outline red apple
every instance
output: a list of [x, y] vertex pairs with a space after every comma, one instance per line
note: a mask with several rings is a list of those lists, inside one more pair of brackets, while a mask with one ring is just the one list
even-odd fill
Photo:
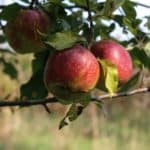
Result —
[[47, 62], [46, 65], [44, 75], [44, 80], [45, 84], [49, 91], [51, 91], [51, 85], [59, 83], [57, 84], [59, 85], [71, 89], [71, 91], [76, 92], [78, 91], [83, 92], [87, 92], [95, 87], [96, 84], [99, 78], [99, 74], [100, 70], [99, 69], [99, 65], [96, 59], [96, 58], [90, 51], [83, 47], [79, 45], [77, 45], [65, 50], [61, 52], [56, 52], [53, 56], [49, 57]]
[[129, 54], [125, 48], [121, 45], [111, 40], [101, 40], [103, 41], [96, 42], [91, 46], [91, 50], [95, 56], [100, 58], [101, 59], [105, 59], [109, 61], [115, 65], [116, 65], [118, 72], [118, 77], [120, 82], [123, 83], [127, 81], [128, 81], [132, 74], [132, 60]]
[[29, 9], [25, 10], [20, 10], [15, 18], [9, 21], [8, 22], [5, 29], [5, 32], [8, 42], [13, 49], [17, 52], [19, 53], [23, 53], [38, 52], [44, 49], [45, 47], [41, 39], [39, 32], [44, 33], [48, 33], [49, 27], [49, 19], [47, 15], [46, 17], [46, 14], [40, 10], [34, 9], [36, 10], [32, 10]]

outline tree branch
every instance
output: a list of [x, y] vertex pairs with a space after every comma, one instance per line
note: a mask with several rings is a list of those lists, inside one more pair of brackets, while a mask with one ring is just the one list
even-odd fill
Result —
[[48, 103], [55, 103], [59, 101], [54, 97], [53, 98], [41, 99], [31, 100], [27, 100], [13, 101], [0, 101], [0, 107], [4, 107], [11, 106], [9, 107], [14, 106], [20, 106], [24, 107], [36, 105], [44, 105]]
[[146, 8], [150, 8], [150, 6], [148, 5], [143, 4], [138, 2], [131, 2], [135, 4]]
[[[46, 105], [46, 104], [51, 103], [55, 103], [60, 102], [54, 97], [50, 98], [44, 99], [31, 100], [27, 100], [13, 101], [0, 101], [0, 107], [8, 107], [19, 106], [26, 107], [36, 105], [42, 105], [46, 108], [47, 112], [51, 113], [50, 112], [50, 111]], [[114, 94], [111, 98], [109, 94], [108, 94], [97, 96], [91, 96], [91, 101], [99, 101], [97, 102], [102, 101], [107, 99], [111, 99], [110, 98], [115, 100], [115, 98], [117, 98], [129, 96], [137, 94], [146, 93], [150, 92], [150, 87], [143, 87], [145, 88], [140, 88], [127, 92], [123, 92]]]
[[125, 97], [129, 96], [143, 93], [147, 93], [150, 92], [150, 87], [146, 87], [142, 88], [138, 88], [134, 90], [126, 92], [115, 93], [111, 98], [109, 94], [98, 96], [92, 96], [92, 100], [95, 101], [102, 101], [110, 98], [111, 99], [120, 98], [121, 97]]
[[44, 104], [43, 105], [43, 106], [48, 114], [52, 113], [51, 112], [49, 108], [46, 103]]
[[89, 36], [90, 34], [89, 42], [92, 43], [94, 36], [94, 30], [92, 17], [91, 12], [90, 4], [89, 0], [86, 0], [87, 6], [88, 15], [88, 19], [90, 23], [90, 31]]

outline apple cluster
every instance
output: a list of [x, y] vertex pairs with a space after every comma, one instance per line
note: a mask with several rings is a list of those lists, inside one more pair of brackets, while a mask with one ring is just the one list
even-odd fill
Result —
[[[73, 92], [88, 92], [94, 88], [97, 84], [101, 76], [101, 67], [97, 60], [97, 58], [106, 60], [115, 65], [116, 66], [120, 83], [124, 83], [128, 81], [132, 74], [132, 60], [129, 54], [125, 48], [121, 45], [114, 41], [110, 40], [102, 40], [92, 44], [92, 46], [88, 49], [79, 44], [73, 46], [62, 51], [57, 51], [52, 55], [48, 59], [45, 67], [44, 76], [44, 82], [47, 88], [50, 92], [54, 91], [50, 88], [54, 85], [60, 86], [64, 88], [69, 88]], [[41, 51], [45, 47], [43, 42], [40, 37], [39, 32], [47, 34], [50, 26], [49, 19], [41, 10], [32, 10], [21, 10], [14, 20], [10, 20], [7, 24], [5, 31], [5, 33], [9, 43], [14, 50], [19, 53], [24, 53], [37, 52]]]
[[44, 75], [44, 80], [45, 84], [49, 91], [51, 91], [51, 85], [54, 84], [65, 87], [69, 87], [72, 91], [78, 91], [87, 92], [94, 88], [98, 82], [101, 76], [101, 68], [97, 60], [97, 58], [106, 60], [115, 65], [117, 69], [118, 74], [118, 78], [120, 82], [120, 83], [124, 83], [128, 81], [132, 74], [132, 60], [129, 54], [125, 49], [124, 47], [117, 43], [111, 40], [104, 40], [93, 43], [90, 49], [91, 50], [89, 50], [84, 47], [80, 45], [76, 45], [70, 48], [66, 49], [61, 52], [57, 52], [52, 56], [49, 57], [47, 62], [46, 65]]

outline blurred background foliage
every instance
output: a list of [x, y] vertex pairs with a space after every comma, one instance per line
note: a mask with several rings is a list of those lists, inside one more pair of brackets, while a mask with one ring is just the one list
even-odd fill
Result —
[[[0, 150], [18, 150], [22, 149], [27, 150], [97, 150], [101, 149], [106, 150], [149, 150], [150, 145], [149, 141], [150, 137], [150, 107], [149, 94], [140, 94], [142, 95], [128, 97], [119, 99], [115, 102], [107, 100], [104, 106], [100, 111], [95, 105], [91, 104], [87, 107], [82, 115], [72, 124], [60, 131], [58, 129], [59, 120], [61, 119], [68, 108], [65, 106], [58, 104], [53, 104], [49, 105], [52, 112], [49, 116], [43, 106], [28, 108], [0, 108]], [[149, 39], [150, 38], [147, 34], [150, 28], [149, 23], [150, 20], [148, 16], [145, 19], [146, 32], [140, 26], [142, 19], [138, 18], [135, 9], [136, 4], [126, 0], [117, 1], [113, 8], [108, 3], [107, 8], [103, 9], [105, 4], [98, 5], [96, 0], [90, 1], [92, 9], [95, 14], [93, 18], [95, 22], [95, 28], [94, 37], [95, 39], [112, 38], [123, 44], [131, 50], [131, 54], [133, 59], [134, 65], [139, 67], [144, 75], [142, 86], [150, 86], [150, 80], [149, 75], [150, 61], [149, 54], [150, 50]], [[0, 100], [10, 99], [13, 100], [18, 100], [20, 96], [20, 87], [24, 84], [28, 82], [32, 75], [33, 71], [32, 64], [33, 66], [32, 60], [36, 58], [33, 54], [21, 55], [14, 53], [7, 44], [4, 35], [0, 31]], [[87, 14], [76, 8], [71, 12], [70, 7], [75, 6], [71, 4], [79, 5], [84, 8], [85, 4], [85, 0], [69, 0], [69, 3], [61, 3], [65, 1], [57, 0], [49, 0], [50, 3], [43, 5], [46, 10], [51, 12], [58, 18], [53, 18], [55, 23], [56, 28], [53, 32], [58, 32], [71, 30], [74, 32], [78, 32], [89, 40], [88, 34], [89, 30], [88, 22], [86, 20]], [[112, 32], [115, 31], [117, 26], [122, 27], [117, 30], [122, 34], [112, 36]], [[122, 5], [123, 5], [120, 13], [111, 13]], [[73, 15], [66, 15], [64, 11], [63, 7], [68, 7], [67, 12]], [[22, 0], [23, 4], [28, 5], [29, 0]], [[141, 86], [140, 79], [136, 86]], [[120, 38], [125, 34], [127, 38]], [[2, 16], [2, 19], [7, 18], [7, 16]], [[146, 67], [144, 70], [142, 66]]]

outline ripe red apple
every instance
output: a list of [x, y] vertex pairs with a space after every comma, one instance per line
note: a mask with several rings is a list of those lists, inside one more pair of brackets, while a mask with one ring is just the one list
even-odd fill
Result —
[[57, 84], [63, 87], [66, 87], [70, 89], [74, 92], [80, 91], [78, 92], [87, 92], [93, 88], [96, 84], [99, 78], [99, 72], [100, 72], [98, 63], [95, 56], [88, 50], [80, 45], [77, 45], [65, 50], [61, 52], [56, 52], [55, 54], [48, 58], [45, 69], [44, 74], [44, 80], [45, 84], [48, 89], [48, 90], [52, 92], [50, 87], [54, 84]]
[[96, 42], [91, 46], [91, 50], [95, 56], [101, 58], [101, 59], [105, 59], [109, 61], [115, 65], [116, 65], [118, 72], [118, 77], [120, 82], [123, 83], [127, 81], [128, 81], [132, 74], [132, 60], [129, 54], [125, 48], [121, 45], [111, 40], [101, 40], [103, 41]]
[[5, 29], [5, 32], [8, 42], [13, 49], [17, 52], [19, 53], [23, 53], [38, 52], [45, 48], [45, 47], [41, 39], [39, 32], [44, 33], [48, 33], [50, 22], [49, 24], [49, 19], [47, 15], [43, 12], [40, 10], [35, 9], [35, 10], [28, 9], [26, 10], [21, 10], [19, 11], [17, 16], [9, 21], [8, 22]]

